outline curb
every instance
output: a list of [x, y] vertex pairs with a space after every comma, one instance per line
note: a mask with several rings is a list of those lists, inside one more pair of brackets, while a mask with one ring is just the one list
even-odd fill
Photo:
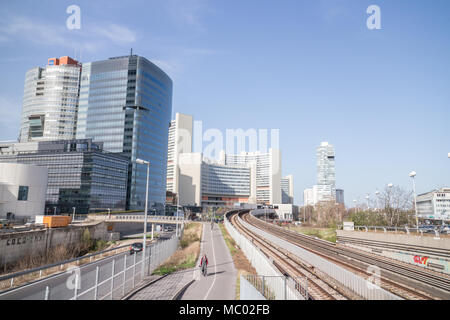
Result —
[[160, 277], [142, 285], [136, 288], [119, 300], [128, 300], [137, 293], [143, 289], [155, 283], [169, 275], [170, 274], [166, 274], [166, 275]]
[[195, 280], [193, 279], [185, 285], [177, 292], [175, 294], [171, 299], [172, 300], [181, 300], [182, 297], [185, 292], [188, 288]]

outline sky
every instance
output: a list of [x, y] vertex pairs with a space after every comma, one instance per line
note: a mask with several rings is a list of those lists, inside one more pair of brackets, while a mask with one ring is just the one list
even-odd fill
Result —
[[[201, 0], [145, 0], [109, 1], [18, 0], [2, 2], [0, 9], [0, 140], [14, 140], [18, 137], [25, 72], [31, 68], [46, 65], [48, 58], [70, 55], [85, 63], [129, 54], [130, 49], [161, 67], [173, 80], [173, 111], [192, 115], [194, 119], [203, 121], [203, 129], [216, 128], [225, 133], [225, 129], [280, 129], [283, 175], [294, 174], [295, 204], [303, 204], [303, 190], [317, 183], [316, 149], [323, 140], [334, 145], [336, 154], [336, 187], [344, 189], [346, 205], [353, 206], [353, 198], [362, 203], [368, 192], [373, 199], [375, 190], [382, 190], [389, 182], [411, 191], [413, 185], [408, 172], [417, 171], [416, 186], [418, 194], [450, 185], [450, 81], [450, 1], [383, 0], [244, 0], [211, 1]], [[381, 29], [370, 30], [365, 23], [370, 16], [366, 11], [371, 4], [379, 6], [381, 13]], [[65, 11], [71, 5], [80, 6], [81, 28], [70, 30], [65, 26], [70, 14]]]

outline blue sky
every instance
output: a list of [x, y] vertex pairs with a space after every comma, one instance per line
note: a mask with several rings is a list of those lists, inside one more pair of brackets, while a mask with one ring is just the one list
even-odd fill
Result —
[[[2, 3], [0, 10], [0, 141], [17, 139], [25, 71], [36, 66], [44, 66], [49, 57], [77, 54], [85, 62], [128, 54], [132, 46], [135, 53], [146, 57], [157, 64], [170, 75], [174, 82], [173, 111], [192, 114], [196, 120], [203, 120], [204, 129], [268, 128], [280, 129], [280, 146], [282, 150], [283, 174], [293, 173], [295, 181], [295, 202], [301, 204], [303, 200], [303, 189], [316, 183], [316, 148], [322, 140], [332, 143], [336, 150], [336, 186], [345, 189], [346, 204], [353, 205], [352, 200], [359, 197], [362, 203], [365, 195], [392, 183], [411, 189], [410, 170], [417, 171], [416, 183], [419, 194], [441, 186], [450, 186], [450, 120], [450, 2], [446, 0], [422, 1], [402, 0], [390, 1], [372, 0], [272, 1], [238, 0], [218, 1], [190, 0], [130, 1], [21, 1]], [[81, 7], [81, 30], [66, 29], [66, 8], [73, 3]], [[373, 3], [381, 8], [381, 30], [370, 30], [366, 27], [367, 7]]]

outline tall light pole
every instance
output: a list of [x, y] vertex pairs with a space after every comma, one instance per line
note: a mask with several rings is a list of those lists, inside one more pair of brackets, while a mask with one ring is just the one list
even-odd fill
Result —
[[377, 209], [381, 209], [379, 207], [379, 196], [380, 192], [377, 190], [375, 191], [376, 199], [376, 203]]
[[355, 207], [355, 214], [357, 211], [357, 203], [356, 205], [357, 201], [356, 199], [353, 200]]
[[136, 159], [136, 163], [138, 164], [147, 165], [147, 170], [146, 191], [145, 209], [144, 216], [144, 224], [143, 243], [143, 247], [142, 256], [143, 254], [142, 263], [142, 278], [143, 280], [145, 270], [145, 266], [146, 248], [146, 241], [147, 225], [147, 221], [148, 201], [148, 197], [149, 177], [149, 172], [150, 162], [140, 159]]
[[415, 183], [415, 179], [416, 173], [417, 172], [413, 171], [408, 175], [412, 178], [413, 184], [414, 202], [415, 213], [416, 223], [416, 227], [419, 228], [418, 221], [417, 208], [416, 201], [417, 203], [416, 198]]

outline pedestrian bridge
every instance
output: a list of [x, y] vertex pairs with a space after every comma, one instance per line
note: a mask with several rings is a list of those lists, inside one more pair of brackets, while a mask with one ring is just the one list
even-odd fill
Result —
[[[142, 213], [130, 214], [100, 214], [102, 215], [94, 214], [88, 214], [88, 220], [94, 221], [117, 222], [124, 222], [135, 223], [139, 222], [143, 224], [145, 215], [144, 217], [143, 211]], [[174, 216], [147, 215], [147, 222], [150, 224], [182, 224], [188, 222], [189, 220], [184, 219], [181, 217], [178, 218]]]

